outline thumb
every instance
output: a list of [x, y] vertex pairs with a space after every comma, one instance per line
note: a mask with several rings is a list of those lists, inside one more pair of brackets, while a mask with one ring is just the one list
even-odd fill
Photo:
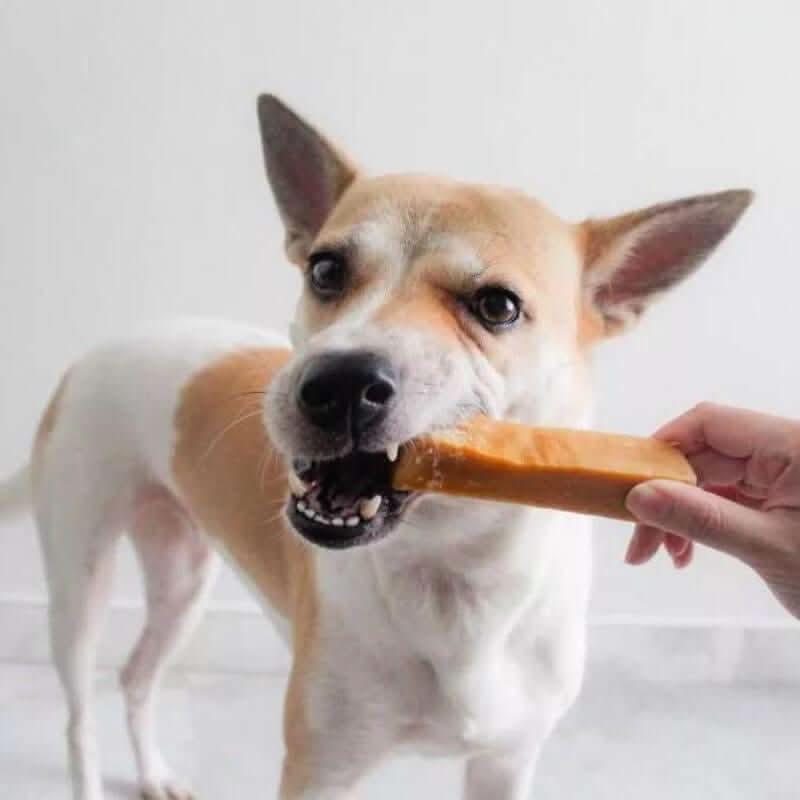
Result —
[[666, 480], [654, 480], [635, 486], [626, 497], [626, 506], [638, 521], [665, 531], [681, 535], [744, 560], [749, 560], [755, 550], [763, 549], [768, 540], [768, 521], [765, 513], [743, 506], [694, 486]]

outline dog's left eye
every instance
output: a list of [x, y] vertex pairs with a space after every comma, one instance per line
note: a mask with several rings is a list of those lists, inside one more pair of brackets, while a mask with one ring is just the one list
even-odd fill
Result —
[[493, 329], [507, 327], [517, 322], [521, 314], [521, 302], [518, 296], [509, 290], [501, 287], [485, 287], [477, 292], [472, 299], [471, 308], [472, 312], [486, 328]]
[[331, 299], [341, 294], [346, 287], [348, 275], [347, 267], [343, 258], [333, 253], [322, 252], [312, 256], [310, 260], [309, 271], [309, 283], [316, 294], [323, 299]]

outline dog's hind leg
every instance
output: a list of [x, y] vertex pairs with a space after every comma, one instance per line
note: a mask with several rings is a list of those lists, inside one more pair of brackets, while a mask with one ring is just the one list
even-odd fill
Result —
[[158, 680], [170, 657], [192, 630], [202, 611], [203, 600], [215, 574], [217, 560], [206, 541], [171, 495], [160, 488], [146, 489], [138, 501], [131, 532], [133, 542], [143, 570], [147, 602], [147, 620], [142, 634], [121, 674], [121, 682], [126, 699], [129, 732], [137, 764], [142, 795], [149, 800], [186, 800], [191, 794], [175, 780], [161, 755], [156, 740], [154, 710]]
[[67, 502], [37, 509], [37, 519], [40, 531], [50, 594], [49, 617], [52, 655], [68, 704], [67, 738], [74, 800], [101, 800], [103, 795], [93, 707], [93, 677], [97, 641], [108, 603], [117, 534], [109, 518], [99, 514], [97, 508]]

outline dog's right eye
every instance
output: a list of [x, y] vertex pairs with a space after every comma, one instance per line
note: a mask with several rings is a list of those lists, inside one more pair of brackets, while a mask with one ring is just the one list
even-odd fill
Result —
[[322, 299], [332, 299], [342, 294], [346, 287], [348, 276], [347, 265], [342, 257], [333, 253], [324, 252], [313, 255], [310, 260], [309, 273], [309, 283], [315, 294]]

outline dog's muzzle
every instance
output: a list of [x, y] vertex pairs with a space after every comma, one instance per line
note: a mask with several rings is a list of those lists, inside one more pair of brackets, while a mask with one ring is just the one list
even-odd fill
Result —
[[393, 460], [397, 457], [398, 444], [389, 444], [379, 451], [375, 446], [382, 425], [389, 415], [397, 399], [397, 377], [389, 359], [371, 351], [325, 352], [314, 357], [305, 365], [297, 382], [295, 402], [306, 422], [331, 442], [331, 451], [345, 454], [329, 458], [295, 460], [290, 478], [289, 520], [298, 532], [313, 543], [330, 548], [345, 548], [382, 538], [396, 524], [410, 497], [409, 493], [392, 489]]

